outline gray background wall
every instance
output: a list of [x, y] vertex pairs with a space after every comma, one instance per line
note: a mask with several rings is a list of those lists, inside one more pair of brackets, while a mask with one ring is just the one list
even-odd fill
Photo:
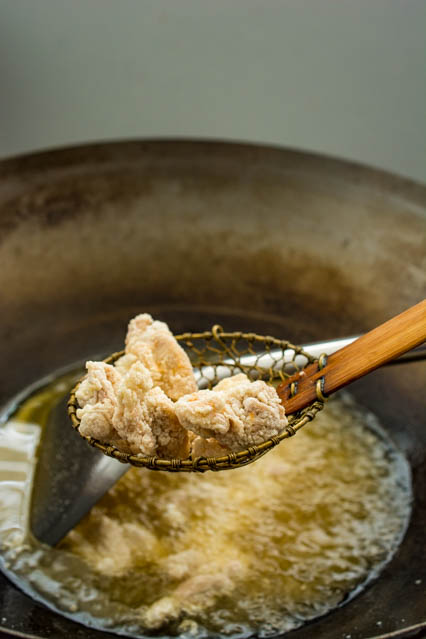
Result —
[[426, 2], [422, 0], [0, 0], [0, 156], [5, 156], [41, 148], [88, 141], [149, 136], [192, 136], [265, 142], [315, 150], [386, 168], [425, 182], [426, 178], [426, 37]]

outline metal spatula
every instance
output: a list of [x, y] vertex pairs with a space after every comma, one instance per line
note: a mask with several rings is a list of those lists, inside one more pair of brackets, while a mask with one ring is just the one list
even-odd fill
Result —
[[[31, 511], [31, 528], [34, 535], [41, 541], [55, 546], [88, 512], [130, 467], [105, 455], [87, 444], [70, 426], [66, 405], [68, 397], [64, 397], [52, 411], [43, 433], [33, 491]], [[358, 337], [353, 337], [306, 345], [302, 348], [316, 358], [325, 353], [329, 355], [353, 342]], [[426, 348], [420, 347], [403, 355], [394, 362], [411, 361], [426, 357]]]
[[52, 546], [57, 544], [84, 516], [129, 468], [128, 464], [123, 464], [104, 455], [99, 451], [90, 447], [70, 428], [67, 410], [67, 395], [53, 409], [43, 430], [32, 496], [30, 522], [32, 532], [39, 540]]

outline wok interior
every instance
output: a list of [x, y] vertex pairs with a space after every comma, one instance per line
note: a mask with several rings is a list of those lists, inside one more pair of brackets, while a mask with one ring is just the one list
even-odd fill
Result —
[[[301, 343], [364, 332], [415, 303], [424, 296], [425, 189], [395, 177], [332, 160], [296, 152], [241, 145], [181, 142], [153, 142], [97, 145], [24, 157], [0, 163], [0, 288], [2, 365], [0, 369], [0, 390], [2, 403], [29, 383], [59, 367], [90, 356], [120, 349], [128, 319], [144, 310], [167, 322], [175, 333], [204, 330], [218, 322], [227, 330], [253, 331]], [[315, 622], [316, 636], [332, 638], [356, 631], [359, 637], [375, 636], [378, 621], [385, 619], [390, 631], [424, 622], [424, 586], [415, 583], [426, 568], [421, 549], [426, 518], [424, 453], [426, 448], [424, 417], [425, 364], [417, 363], [379, 371], [354, 385], [353, 395], [376, 414], [412, 463], [415, 498], [412, 522], [399, 552], [377, 582], [348, 605]], [[72, 636], [78, 626], [29, 601], [4, 580], [1, 584], [0, 598], [18, 630], [52, 636]], [[294, 637], [310, 637], [310, 627], [294, 631]], [[22, 619], [22, 605], [37, 612]], [[95, 636], [95, 631], [80, 628], [81, 636]]]

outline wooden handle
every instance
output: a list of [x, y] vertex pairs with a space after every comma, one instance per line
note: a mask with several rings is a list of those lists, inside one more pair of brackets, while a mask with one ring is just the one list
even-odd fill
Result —
[[305, 407], [315, 400], [324, 398], [407, 351], [426, 341], [426, 299], [419, 303], [364, 335], [352, 343], [327, 357], [320, 358], [319, 362], [310, 365], [278, 386], [277, 391], [288, 415]]

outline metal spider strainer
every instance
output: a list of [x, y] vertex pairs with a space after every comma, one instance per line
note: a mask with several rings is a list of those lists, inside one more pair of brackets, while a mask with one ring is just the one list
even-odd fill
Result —
[[[209, 469], [218, 471], [236, 468], [252, 463], [285, 439], [293, 435], [315, 417], [329, 395], [422, 343], [426, 340], [426, 299], [362, 336], [350, 344], [328, 356], [323, 352], [317, 360], [300, 347], [274, 337], [238, 332], [226, 333], [218, 324], [205, 333], [188, 333], [175, 337], [188, 352], [192, 365], [198, 372], [199, 388], [210, 388], [222, 378], [242, 371], [252, 380], [260, 378], [272, 384], [278, 382], [277, 392], [288, 414], [288, 425], [284, 431], [268, 440], [240, 451], [219, 457], [201, 457], [182, 459], [164, 459], [123, 453], [113, 446], [98, 441], [90, 437], [85, 437], [90, 444], [110, 456], [124, 463], [156, 470], [163, 470], [175, 472], [203, 472]], [[68, 404], [68, 410], [74, 427], [78, 430], [77, 403], [74, 388]], [[112, 364], [123, 353], [116, 353], [105, 361]]]
[[[187, 333], [175, 336], [190, 358], [200, 389], [211, 388], [223, 378], [243, 372], [252, 380], [260, 379], [272, 384], [279, 384], [318, 360], [298, 346], [270, 336], [262, 336], [254, 333], [226, 332], [219, 325], [215, 325], [211, 330], [200, 333]], [[124, 463], [139, 467], [172, 472], [204, 472], [209, 469], [215, 471], [238, 468], [254, 462], [282, 441], [292, 436], [306, 424], [312, 420], [323, 407], [325, 401], [316, 399], [303, 409], [288, 416], [288, 425], [282, 433], [257, 445], [220, 457], [201, 457], [181, 459], [163, 459], [155, 456], [147, 457], [122, 452], [112, 445], [104, 443], [93, 438], [81, 435], [92, 446], [100, 450], [105, 454]], [[68, 412], [74, 428], [78, 431], [80, 422], [76, 414], [78, 404], [75, 394], [78, 384], [71, 392], [68, 404]], [[123, 355], [122, 351], [113, 354], [103, 361], [112, 364]]]

